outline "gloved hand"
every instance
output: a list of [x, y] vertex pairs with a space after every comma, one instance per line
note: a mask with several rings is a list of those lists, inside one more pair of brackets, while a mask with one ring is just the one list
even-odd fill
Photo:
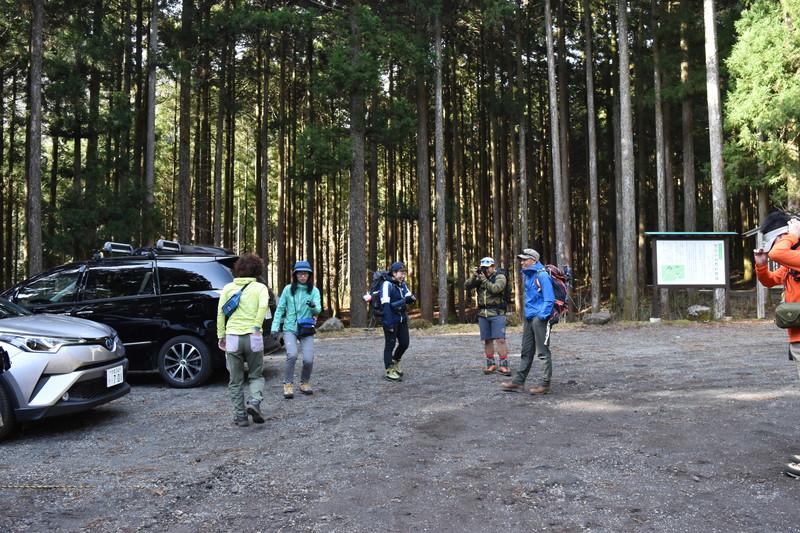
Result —
[[273, 341], [278, 342], [279, 342], [279, 336], [278, 332], [271, 332], [271, 337]]
[[308, 306], [313, 309], [314, 307], [315, 309], [316, 305], [313, 300], [308, 300], [307, 303]]
[[408, 294], [404, 299], [405, 303], [409, 305], [415, 303], [416, 301], [416, 297], [412, 294]]

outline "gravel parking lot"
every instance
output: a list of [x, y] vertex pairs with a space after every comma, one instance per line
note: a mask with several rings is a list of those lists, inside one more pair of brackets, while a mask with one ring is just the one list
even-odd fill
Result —
[[[717, 324], [621, 324], [603, 327], [559, 326], [553, 336], [554, 394], [542, 397], [499, 391], [500, 376], [483, 376], [478, 337], [462, 329], [412, 332], [412, 346], [404, 359], [405, 381], [399, 384], [382, 381], [380, 332], [317, 339], [316, 395], [285, 400], [280, 395], [281, 356], [267, 356], [266, 424], [244, 428], [233, 427], [224, 375], [202, 389], [171, 390], [152, 375], [131, 376], [131, 395], [86, 414], [28, 426], [0, 446], [0, 531], [500, 531], [800, 531], [800, 482], [780, 474], [789, 453], [800, 453], [800, 432], [795, 415], [800, 404], [800, 385], [794, 365], [787, 360], [784, 332], [765, 322], [732, 322]], [[508, 336], [516, 368], [521, 338], [518, 328]]]

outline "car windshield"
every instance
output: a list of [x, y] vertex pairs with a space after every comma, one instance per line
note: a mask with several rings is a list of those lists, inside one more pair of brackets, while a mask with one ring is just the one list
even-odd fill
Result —
[[27, 315], [31, 314], [30, 312], [23, 308], [9, 301], [4, 298], [0, 298], [0, 319], [9, 318]]

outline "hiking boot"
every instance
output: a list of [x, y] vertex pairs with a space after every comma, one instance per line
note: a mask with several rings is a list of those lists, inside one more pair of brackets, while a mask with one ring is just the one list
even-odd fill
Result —
[[508, 392], [517, 392], [523, 388], [522, 384], [515, 383], [512, 381], [501, 382], [501, 390]]
[[262, 413], [260, 409], [260, 402], [253, 400], [249, 400], [246, 406], [246, 410], [249, 415], [252, 416], [253, 422], [259, 424], [264, 424], [265, 420]]
[[548, 385], [544, 385], [533, 387], [528, 390], [529, 393], [533, 395], [539, 395], [550, 394], [551, 390], [549, 384]]
[[293, 383], [284, 383], [283, 386], [283, 395], [285, 399], [290, 399], [294, 397]]
[[404, 373], [400, 366], [400, 360], [398, 359], [393, 359], [392, 363], [391, 367], [392, 366], [397, 374], [402, 378], [404, 374]]
[[396, 369], [392, 366], [390, 366], [390, 367], [386, 369], [384, 378], [389, 381], [395, 382], [399, 382], [401, 379], [400, 375], [397, 373]]
[[800, 463], [796, 463], [788, 463], [783, 470], [784, 474], [794, 478], [800, 478]]
[[790, 456], [790, 462], [795, 463], [800, 463], [800, 454], [794, 454]]
[[494, 373], [497, 369], [497, 366], [493, 358], [491, 359], [487, 358], [486, 363], [486, 365], [483, 371], [486, 375]]
[[237, 415], [234, 419], [233, 421], [236, 426], [241, 427], [246, 427], [250, 425], [249, 419], [248, 418], [246, 414], [241, 414], [243, 415]]
[[310, 383], [311, 382], [301, 382], [299, 389], [302, 393], [306, 395], [310, 395], [313, 394], [313, 389]]
[[501, 358], [500, 363], [498, 369], [498, 373], [505, 376], [511, 376], [511, 371], [508, 365], [508, 364], [507, 360]]

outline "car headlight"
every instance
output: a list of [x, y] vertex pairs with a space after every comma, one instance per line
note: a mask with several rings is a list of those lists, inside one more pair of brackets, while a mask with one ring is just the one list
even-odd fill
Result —
[[11, 344], [24, 351], [39, 353], [55, 353], [63, 346], [68, 345], [83, 344], [87, 341], [83, 339], [75, 338], [36, 336], [1, 334], [0, 339]]

